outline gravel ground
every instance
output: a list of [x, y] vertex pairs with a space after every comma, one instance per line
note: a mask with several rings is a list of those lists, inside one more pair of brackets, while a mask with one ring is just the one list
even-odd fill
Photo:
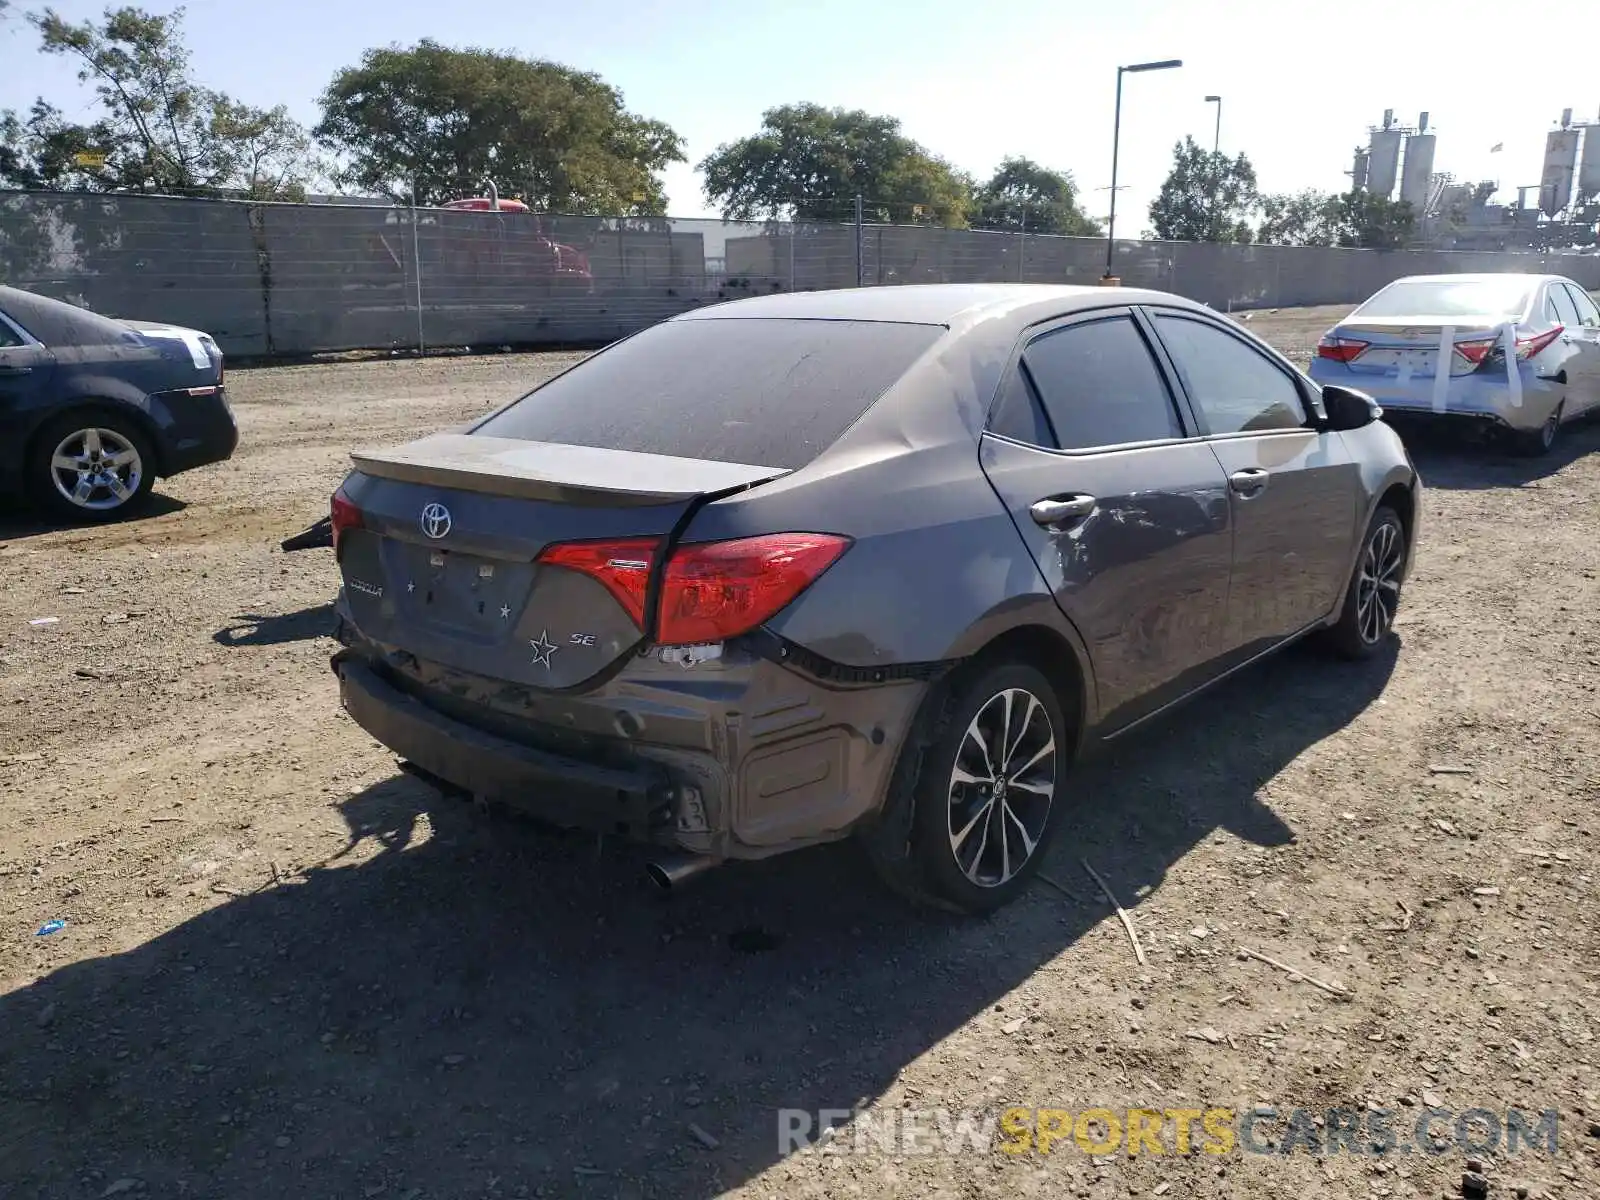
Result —
[[[335, 570], [325, 550], [283, 556], [276, 542], [320, 516], [355, 444], [400, 440], [471, 417], [570, 360], [570, 355], [364, 362], [231, 372], [244, 443], [233, 461], [164, 483], [155, 515], [102, 529], [43, 529], [20, 512], [0, 521], [0, 1196], [580, 1197], [1453, 1196], [1476, 1156], [1496, 1196], [1600, 1196], [1596, 877], [1600, 789], [1600, 430], [1578, 430], [1552, 459], [1534, 464], [1459, 445], [1418, 447], [1429, 490], [1424, 542], [1392, 657], [1353, 669], [1299, 649], [1248, 673], [1076, 778], [1081, 809], [1035, 890], [987, 922], [921, 917], [886, 899], [848, 845], [709, 874], [669, 902], [651, 893], [631, 855], [478, 814], [411, 781], [339, 711], [327, 662]], [[1195, 1109], [1389, 1109], [1403, 1144], [1424, 1108], [1559, 1111], [1557, 1151], [1334, 1154], [1173, 1153], [1088, 1154], [1068, 1138], [1051, 1151], [857, 1146], [847, 1131], [820, 1147], [780, 1153], [777, 1109], [871, 1109], [857, 1129], [896, 1112], [1022, 1107]], [[1251, 326], [1300, 360], [1335, 312], [1254, 313]], [[1127, 908], [1148, 959], [1144, 967], [1079, 860], [1090, 862]], [[1242, 952], [1260, 952], [1346, 993], [1336, 996]], [[1295, 1141], [1283, 1119], [1260, 1127], [1282, 1149]]]

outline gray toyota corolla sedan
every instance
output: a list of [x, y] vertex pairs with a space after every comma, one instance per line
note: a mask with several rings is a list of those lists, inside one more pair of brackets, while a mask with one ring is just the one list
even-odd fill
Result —
[[1179, 297], [1132, 289], [946, 284], [752, 298], [685, 314], [609, 346], [469, 428], [362, 454], [332, 500], [343, 649], [333, 659], [346, 711], [425, 780], [571, 826], [620, 834], [658, 847], [649, 870], [666, 887], [722, 860], [758, 858], [859, 832], [889, 882], [927, 902], [977, 913], [1016, 895], [1075, 803], [1066, 773], [1076, 757], [1302, 634], [1319, 633], [1346, 656], [1370, 655], [1388, 639], [1419, 522], [1420, 481], [1400, 442], [1364, 393], [1316, 385], [1237, 325]]

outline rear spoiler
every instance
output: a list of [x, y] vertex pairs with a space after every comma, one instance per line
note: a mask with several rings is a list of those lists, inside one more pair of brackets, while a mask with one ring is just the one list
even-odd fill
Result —
[[390, 449], [351, 452], [352, 463], [366, 475], [419, 485], [527, 499], [599, 506], [645, 506], [687, 501], [710, 495], [731, 493], [790, 473], [783, 468], [460, 433], [440, 433]]

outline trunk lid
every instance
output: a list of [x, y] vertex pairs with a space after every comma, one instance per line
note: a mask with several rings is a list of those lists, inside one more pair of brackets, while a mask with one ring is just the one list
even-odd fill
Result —
[[1440, 346], [1446, 327], [1450, 330], [1449, 340], [1455, 349], [1449, 355], [1449, 375], [1458, 376], [1473, 373], [1484, 358], [1483, 343], [1500, 343], [1508, 326], [1514, 324], [1502, 317], [1486, 316], [1442, 319], [1423, 316], [1400, 318], [1352, 318], [1335, 327], [1328, 336], [1346, 342], [1365, 343], [1366, 348], [1345, 363], [1354, 375], [1378, 379], [1435, 378]]
[[697, 505], [788, 473], [781, 468], [451, 433], [429, 437], [391, 450], [356, 452], [343, 490], [361, 513], [361, 524], [340, 535], [339, 556], [349, 613], [365, 636], [423, 659], [511, 683], [554, 689], [579, 687], [632, 651], [644, 637], [639, 625], [622, 602], [593, 577], [537, 560], [546, 548], [558, 543], [599, 539], [639, 539], [638, 569], [641, 586], [666, 543]]

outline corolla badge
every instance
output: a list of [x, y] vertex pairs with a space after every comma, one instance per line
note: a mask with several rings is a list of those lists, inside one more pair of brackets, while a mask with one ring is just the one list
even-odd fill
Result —
[[420, 517], [420, 526], [425, 535], [433, 540], [445, 537], [450, 532], [452, 523], [450, 511], [442, 504], [437, 502], [431, 502], [422, 509]]

